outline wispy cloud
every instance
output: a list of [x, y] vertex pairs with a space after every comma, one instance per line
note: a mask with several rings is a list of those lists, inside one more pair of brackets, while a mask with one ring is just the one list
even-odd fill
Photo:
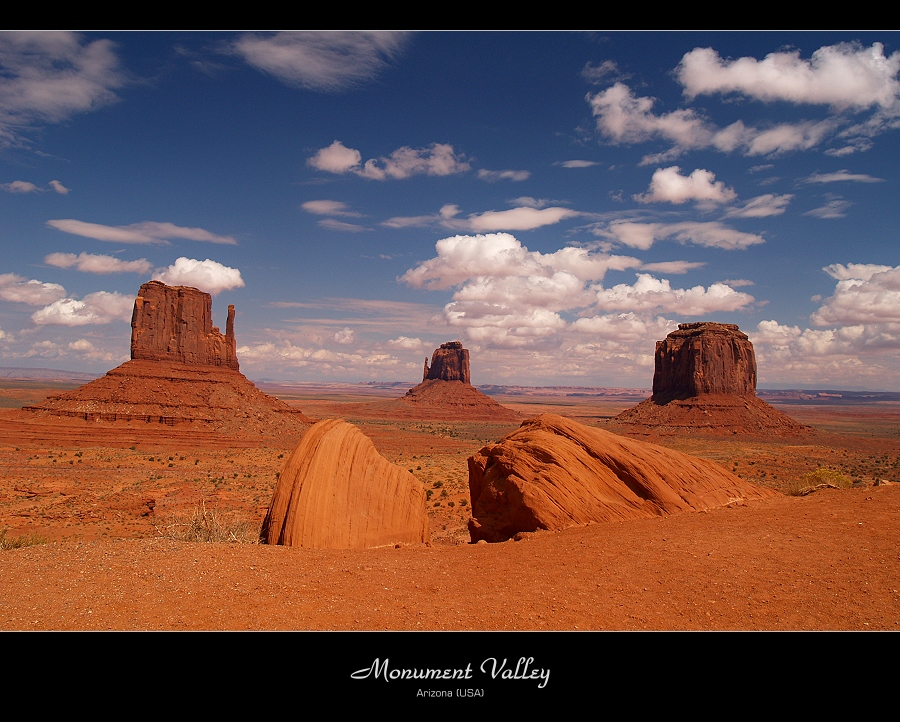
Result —
[[246, 34], [234, 42], [234, 50], [249, 64], [289, 85], [310, 90], [329, 92], [343, 91], [371, 80], [387, 68], [402, 51], [409, 36], [401, 32], [346, 32], [312, 31], [308, 32], [282, 32], [271, 34]]
[[215, 234], [200, 228], [181, 227], [167, 222], [154, 222], [148, 221], [122, 226], [109, 226], [72, 219], [58, 219], [47, 221], [48, 226], [64, 232], [101, 241], [115, 243], [169, 245], [168, 238], [172, 238], [231, 245], [236, 245], [237, 241], [232, 237]]
[[728, 250], [739, 250], [765, 242], [762, 236], [735, 230], [717, 221], [705, 222], [647, 223], [624, 220], [617, 220], [609, 223], [596, 225], [593, 230], [595, 234], [633, 248], [647, 250], [657, 241], [671, 238], [683, 244], [720, 248]]
[[852, 173], [847, 170], [840, 170], [829, 173], [815, 173], [806, 178], [806, 182], [811, 183], [825, 183], [849, 181], [854, 182], [872, 183], [883, 182], [884, 179], [875, 177], [867, 174]]
[[49, 265], [61, 268], [74, 268], [83, 272], [102, 274], [130, 272], [142, 274], [149, 273], [152, 269], [152, 265], [146, 258], [133, 261], [124, 261], [111, 256], [95, 254], [82, 253], [77, 255], [72, 253], [52, 253], [47, 255], [43, 261]]
[[531, 176], [531, 172], [526, 170], [510, 170], [496, 171], [480, 169], [477, 174], [479, 179], [491, 182], [495, 182], [501, 180], [510, 180], [515, 182], [527, 180]]

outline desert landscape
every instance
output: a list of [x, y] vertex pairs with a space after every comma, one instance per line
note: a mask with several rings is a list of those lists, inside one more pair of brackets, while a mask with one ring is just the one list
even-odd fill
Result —
[[[468, 351], [454, 341], [438, 348], [420, 383], [252, 385], [238, 371], [230, 321], [225, 337], [210, 325], [178, 335], [166, 309], [177, 306], [183, 318], [201, 318], [210, 296], [150, 283], [138, 294], [132, 332], [132, 359], [95, 382], [5, 371], [0, 383], [0, 530], [0, 629], [17, 630], [894, 630], [900, 622], [900, 565], [897, 524], [900, 498], [900, 402], [889, 393], [761, 392], [755, 396], [755, 360], [745, 336], [728, 324], [686, 324], [658, 346], [653, 395], [638, 389], [492, 387], [490, 398], [469, 384]], [[266, 545], [258, 541], [277, 483], [298, 443], [320, 419], [344, 419], [341, 434], [359, 435], [365, 465], [385, 463], [423, 492], [429, 535], [364, 549]], [[634, 515], [625, 499], [608, 518], [609, 490], [600, 494], [603, 510], [574, 508], [564, 520], [508, 530], [486, 511], [484, 494], [492, 462], [507, 452], [526, 431], [569, 434], [593, 460], [608, 438], [634, 460], [649, 454], [667, 469], [687, 462], [687, 484], [706, 472], [730, 487], [725, 496], [682, 492], [689, 505], [671, 509], [643, 491]], [[637, 494], [635, 473], [617, 472]], [[198, 362], [199, 337], [212, 339]], [[553, 477], [557, 489], [580, 482]], [[691, 343], [694, 362], [678, 361]], [[665, 423], [651, 423], [650, 414], [665, 414]], [[559, 467], [572, 475], [575, 459]]]

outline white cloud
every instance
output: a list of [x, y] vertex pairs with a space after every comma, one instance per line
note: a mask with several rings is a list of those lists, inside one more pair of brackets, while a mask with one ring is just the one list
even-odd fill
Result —
[[303, 203], [301, 207], [308, 212], [319, 215], [359, 217], [362, 214], [348, 210], [346, 203], [332, 200], [315, 200]]
[[715, 174], [705, 169], [696, 169], [688, 176], [681, 175], [679, 165], [658, 169], [654, 173], [647, 193], [634, 195], [634, 199], [641, 203], [664, 202], [680, 204], [690, 201], [713, 203], [726, 203], [737, 198], [734, 190], [726, 187], [723, 181], [715, 181]]
[[175, 238], [221, 244], [236, 245], [237, 241], [233, 237], [214, 234], [201, 228], [181, 227], [168, 222], [154, 222], [148, 221], [122, 226], [109, 226], [70, 219], [47, 220], [48, 226], [64, 232], [101, 241], [119, 243], [169, 245], [167, 238]]
[[873, 324], [900, 324], [900, 267], [881, 266], [872, 264], [834, 264], [823, 269], [838, 281], [835, 291], [810, 318], [815, 326], [837, 325], [842, 326]]
[[0, 142], [20, 142], [19, 132], [38, 123], [52, 123], [64, 121], [74, 114], [91, 111], [116, 100], [113, 90], [125, 84], [112, 41], [103, 39], [84, 44], [78, 34], [66, 32], [0, 32], [0, 76], [4, 77], [0, 89]]
[[594, 161], [580, 160], [574, 159], [576, 160], [572, 160], [560, 162], [557, 164], [565, 168], [582, 168], [591, 167], [600, 163]]
[[494, 171], [482, 169], [478, 171], [478, 178], [490, 182], [494, 182], [500, 180], [510, 180], [515, 182], [527, 180], [531, 176], [531, 172], [526, 170], [512, 170]]
[[67, 195], [70, 191], [70, 189], [64, 186], [60, 181], [56, 180], [52, 180], [48, 183], [54, 191], [59, 194], [63, 195]]
[[0, 300], [23, 303], [31, 305], [45, 305], [65, 297], [66, 292], [63, 286], [53, 283], [45, 283], [34, 279], [28, 280], [15, 274], [0, 274]]
[[645, 263], [640, 266], [641, 270], [645, 270], [653, 272], [672, 274], [684, 274], [691, 270], [702, 267], [707, 264], [702, 262], [670, 261], [672, 262], [667, 262]]
[[353, 343], [355, 339], [355, 332], [347, 326], [341, 330], [335, 333], [333, 338], [335, 342], [343, 345], [347, 345]]
[[224, 290], [228, 290], [245, 286], [244, 282], [238, 269], [225, 266], [209, 259], [201, 261], [184, 257], [179, 257], [174, 264], [165, 269], [158, 270], [152, 278], [174, 286], [181, 285], [195, 287], [214, 296]]
[[8, 192], [15, 193], [25, 193], [38, 192], [42, 189], [30, 182], [17, 180], [9, 183], [0, 184], [0, 188]]
[[146, 258], [133, 261], [124, 261], [111, 256], [82, 253], [78, 255], [70, 253], [52, 253], [47, 255], [43, 261], [49, 265], [61, 268], [69, 268], [74, 267], [79, 271], [102, 274], [130, 272], [144, 274], [149, 273], [152, 269], [152, 265]]
[[64, 298], [56, 301], [32, 314], [32, 321], [38, 325], [50, 325], [79, 326], [91, 324], [105, 324], [115, 321], [128, 321], [132, 316], [134, 297], [112, 292], [99, 291], [86, 295], [81, 301], [71, 298]]
[[541, 209], [537, 209], [529, 207], [522, 207], [501, 211], [490, 211], [470, 216], [468, 223], [470, 229], [477, 232], [507, 230], [529, 230], [557, 223], [562, 220], [580, 216], [579, 212], [560, 207], [552, 207]]
[[884, 179], [871, 176], [867, 174], [857, 174], [851, 173], [845, 169], [830, 173], [815, 173], [809, 176], [805, 181], [809, 183], [824, 183], [848, 181], [870, 183], [883, 182]]
[[885, 108], [895, 105], [900, 91], [897, 75], [900, 68], [900, 52], [885, 58], [883, 45], [877, 42], [867, 49], [856, 42], [821, 47], [807, 60], [802, 60], [798, 51], [770, 53], [761, 61], [748, 57], [725, 61], [712, 48], [697, 48], [685, 55], [676, 70], [676, 75], [684, 87], [684, 93], [690, 100], [701, 94], [736, 93], [767, 102], [779, 100], [797, 103], [825, 104], [837, 109], [864, 109], [876, 105]]
[[359, 225], [337, 220], [332, 218], [318, 220], [318, 225], [329, 230], [345, 232], [351, 232], [356, 233], [370, 230], [372, 229]]
[[681, 243], [709, 247], [715, 247], [728, 250], [741, 250], [753, 245], [764, 243], [764, 239], [760, 236], [731, 229], [719, 222], [644, 223], [631, 221], [617, 220], [603, 226], [596, 226], [594, 231], [597, 235], [614, 240], [626, 246], [643, 250], [649, 249], [655, 241], [673, 238]]
[[599, 306], [605, 310], [644, 311], [661, 310], [665, 312], [688, 316], [695, 316], [724, 311], [734, 311], [745, 307], [755, 300], [748, 294], [736, 291], [726, 284], [716, 283], [706, 288], [699, 286], [688, 289], [672, 289], [668, 279], [657, 279], [647, 274], [638, 273], [638, 281], [634, 285], [620, 284], [608, 289], [598, 288], [596, 292]]
[[627, 86], [617, 83], [603, 92], [586, 96], [596, 120], [598, 131], [612, 143], [623, 144], [641, 143], [659, 138], [673, 144], [667, 151], [644, 157], [642, 165], [671, 160], [687, 151], [710, 148], [723, 152], [741, 151], [746, 155], [775, 155], [798, 150], [806, 150], [816, 146], [837, 129], [839, 121], [832, 119], [779, 124], [768, 128], [757, 128], [745, 125], [740, 119], [724, 128], [719, 128], [691, 109], [680, 109], [659, 115], [652, 113], [654, 99], [649, 97], [635, 97]]
[[340, 141], [336, 140], [329, 146], [320, 150], [308, 160], [308, 164], [316, 169], [336, 174], [353, 173], [361, 177], [374, 180], [403, 179], [416, 175], [444, 176], [467, 172], [471, 168], [462, 155], [457, 155], [451, 145], [434, 143], [427, 148], [415, 149], [405, 146], [393, 151], [390, 156], [367, 160], [363, 165], [360, 151], [345, 147]]
[[794, 195], [786, 194], [781, 195], [771, 194], [765, 194], [753, 198], [747, 201], [743, 206], [736, 208], [732, 208], [725, 213], [725, 218], [747, 218], [768, 217], [780, 215], [784, 213]]
[[389, 344], [398, 348], [406, 350], [421, 350], [424, 344], [422, 340], [418, 338], [412, 338], [404, 336], [400, 336], [396, 338], [388, 341]]
[[311, 32], [281, 32], [270, 35], [248, 34], [235, 41], [234, 48], [249, 64], [277, 78], [288, 85], [317, 91], [336, 92], [356, 86], [377, 76], [402, 50], [407, 38], [406, 33], [390, 32], [344, 32], [315, 31]]
[[596, 64], [587, 62], [581, 72], [582, 78], [592, 83], [608, 82], [611, 76], [617, 79], [623, 79], [625, 76], [619, 69], [615, 61], [611, 60], [607, 60]]
[[806, 212], [803, 215], [826, 219], [834, 219], [846, 217], [846, 211], [851, 207], [852, 203], [842, 199], [835, 199], [830, 201], [823, 206]]

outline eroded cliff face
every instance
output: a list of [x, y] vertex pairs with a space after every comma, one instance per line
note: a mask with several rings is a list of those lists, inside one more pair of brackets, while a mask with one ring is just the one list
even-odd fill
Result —
[[755, 396], [757, 372], [754, 350], [748, 336], [740, 331], [737, 325], [703, 322], [680, 324], [678, 329], [656, 344], [653, 384], [653, 399], [655, 403], [665, 403], [674, 399], [685, 399], [709, 394], [718, 395]]
[[191, 287], [169, 286], [157, 281], [142, 284], [135, 302], [132, 320], [131, 355], [133, 360], [168, 361], [195, 365], [220, 366], [239, 371], [234, 333], [234, 305], [229, 305], [225, 336], [212, 323], [212, 302], [210, 294]]
[[470, 384], [469, 350], [463, 348], [461, 342], [455, 341], [442, 344], [433, 354], [430, 369], [426, 360], [423, 376], [423, 382], [429, 380], [460, 381], [466, 384]]

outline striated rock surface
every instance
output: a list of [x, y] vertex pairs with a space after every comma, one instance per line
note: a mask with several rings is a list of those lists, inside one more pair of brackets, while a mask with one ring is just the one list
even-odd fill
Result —
[[756, 397], [757, 370], [754, 349], [747, 335], [741, 332], [737, 325], [706, 322], [684, 324], [656, 344], [653, 394], [651, 398], [621, 413], [608, 424], [608, 428], [626, 433], [665, 434], [701, 433], [707, 435], [760, 435], [799, 436], [814, 433], [813, 429], [798, 422]]
[[234, 305], [229, 305], [225, 336], [212, 323], [212, 301], [210, 295], [195, 288], [182, 286], [168, 286], [157, 280], [142, 285], [136, 298], [132, 317], [131, 358], [136, 360], [167, 361], [190, 364], [222, 366], [235, 370], [239, 369], [234, 332]]
[[737, 325], [706, 322], [680, 324], [678, 329], [656, 344], [653, 384], [653, 398], [658, 403], [665, 403], [673, 399], [683, 399], [707, 394], [726, 395], [755, 395], [757, 370], [754, 349], [747, 335], [741, 332]]
[[371, 441], [356, 427], [341, 420], [323, 420], [314, 425], [304, 436], [292, 454], [279, 478], [261, 532], [261, 540], [268, 544], [323, 548], [358, 549], [397, 544], [423, 543], [429, 541], [429, 530], [425, 504], [426, 495], [423, 484], [410, 473], [392, 464], [379, 454]]
[[50, 396], [38, 405], [24, 407], [23, 411], [48, 417], [68, 417], [89, 421], [162, 423], [171, 426], [190, 423], [214, 431], [243, 436], [277, 436], [301, 434], [311, 421], [298, 410], [256, 388], [238, 369], [234, 331], [234, 307], [230, 305], [225, 337], [211, 324], [211, 295], [189, 287], [171, 287], [156, 281], [142, 285], [135, 302], [132, 320], [132, 358], [100, 378], [62, 395]]
[[430, 369], [426, 357], [423, 376], [423, 382], [429, 380], [460, 381], [465, 384], [470, 384], [469, 350], [463, 348], [462, 343], [458, 341], [454, 341], [443, 344], [433, 352]]
[[590, 523], [653, 517], [709, 509], [747, 500], [778, 496], [777, 492], [752, 485], [710, 461], [587, 426], [552, 414], [545, 414], [525, 421], [520, 428], [496, 444], [487, 446], [468, 460], [470, 497], [473, 517], [469, 522], [470, 540], [503, 541], [522, 531], [557, 530]]

